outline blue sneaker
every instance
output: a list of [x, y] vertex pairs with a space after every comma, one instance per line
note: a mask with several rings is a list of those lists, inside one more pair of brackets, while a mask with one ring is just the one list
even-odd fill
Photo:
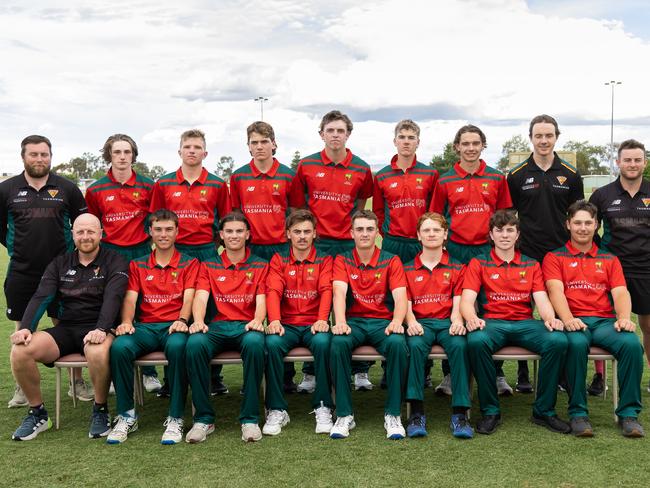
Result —
[[12, 436], [12, 439], [16, 441], [30, 440], [35, 438], [39, 433], [49, 429], [52, 427], [52, 422], [44, 408], [34, 409], [35, 408], [30, 408], [27, 415], [23, 420], [21, 424]]
[[427, 436], [426, 425], [426, 419], [425, 415], [416, 414], [412, 414], [408, 420], [407, 429], [407, 433], [408, 437], [412, 438], [423, 437]]
[[453, 414], [451, 417], [450, 428], [454, 437], [466, 439], [473, 438], [474, 431], [464, 414]]
[[94, 404], [91, 416], [89, 432], [89, 438], [94, 439], [105, 437], [111, 432], [111, 428], [109, 415], [107, 407], [99, 407]]

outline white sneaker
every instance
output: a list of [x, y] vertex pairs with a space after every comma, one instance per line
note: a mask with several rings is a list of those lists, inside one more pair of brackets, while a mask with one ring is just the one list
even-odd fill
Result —
[[[258, 441], [262, 439], [262, 432], [257, 424], [249, 423], [241, 424], [242, 440], [246, 442], [254, 442]], [[288, 414], [287, 416], [287, 423], [288, 421]]]
[[265, 424], [264, 425], [262, 431], [264, 435], [269, 435], [274, 436], [280, 434], [282, 427], [286, 426], [290, 422], [290, 418], [288, 414], [285, 410], [270, 410], [268, 413]]
[[185, 439], [187, 443], [199, 443], [205, 441], [208, 435], [212, 434], [214, 432], [215, 428], [214, 424], [208, 424], [200, 422], [195, 422], [191, 429], [187, 433]]
[[15, 408], [27, 406], [29, 405], [28, 401], [25, 396], [20, 386], [16, 384], [13, 397], [9, 400], [8, 404], [8, 408]]
[[316, 423], [315, 433], [319, 434], [324, 433], [330, 434], [333, 425], [331, 408], [325, 406], [321, 400], [321, 406], [317, 408], [311, 413], [315, 413]]
[[450, 374], [446, 374], [443, 378], [441, 382], [435, 389], [435, 393], [438, 395], [443, 395], [450, 396], [452, 395], [451, 378]]
[[120, 444], [126, 441], [129, 433], [135, 432], [138, 428], [138, 421], [137, 417], [132, 417], [124, 415], [117, 415], [116, 422], [113, 428], [107, 436], [107, 444]]
[[354, 386], [355, 390], [360, 391], [369, 391], [373, 389], [373, 384], [369, 381], [368, 377], [368, 373], [356, 373], [354, 376]]
[[403, 439], [406, 435], [406, 433], [399, 416], [395, 416], [386, 414], [385, 413], [384, 420], [385, 418], [384, 427], [386, 431], [386, 436], [388, 439], [395, 440]]
[[511, 386], [507, 382], [506, 378], [503, 376], [497, 376], [496, 381], [497, 391], [499, 396], [509, 396], [513, 395], [513, 390]]
[[330, 432], [330, 438], [336, 439], [347, 438], [349, 435], [349, 431], [355, 428], [356, 426], [353, 415], [348, 415], [350, 416], [338, 417]]
[[[85, 381], [81, 378], [75, 380], [75, 391], [77, 399], [85, 402], [94, 401], [94, 389], [91, 383]], [[68, 395], [71, 399], [73, 396], [73, 391], [72, 384], [69, 385]]]
[[166, 445], [171, 445], [180, 443], [182, 441], [183, 431], [183, 419], [181, 418], [167, 417], [166, 421], [163, 423], [166, 428], [161, 439], [161, 444]]
[[297, 386], [297, 393], [314, 393], [316, 386], [316, 380], [314, 375], [304, 373], [302, 381]]
[[143, 385], [146, 391], [152, 393], [150, 392], [155, 392], [159, 391], [162, 387], [162, 385], [158, 378], [155, 376], [143, 375]]

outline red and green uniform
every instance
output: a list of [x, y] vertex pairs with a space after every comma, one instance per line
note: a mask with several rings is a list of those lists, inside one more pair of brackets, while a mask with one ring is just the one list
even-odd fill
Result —
[[618, 360], [618, 377], [620, 385], [620, 401], [616, 413], [620, 417], [637, 417], [642, 407], [641, 402], [640, 386], [643, 369], [643, 349], [635, 333], [624, 331], [618, 332], [614, 329], [615, 315], [611, 293], [611, 289], [626, 286], [622, 267], [617, 257], [598, 248], [595, 244], [585, 253], [578, 250], [569, 241], [562, 247], [548, 253], [543, 262], [544, 280], [560, 280], [564, 285], [564, 293], [573, 316], [578, 317], [587, 325], [588, 329], [579, 331], [566, 331], [568, 346], [566, 365], [567, 379], [570, 385], [569, 414], [572, 417], [588, 416], [586, 389], [587, 359], [590, 345], [595, 345], [610, 351]]

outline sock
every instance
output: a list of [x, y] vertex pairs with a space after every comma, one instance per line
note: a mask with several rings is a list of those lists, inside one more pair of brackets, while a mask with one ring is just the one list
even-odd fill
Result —
[[462, 414], [464, 417], [466, 414], [467, 408], [463, 407], [454, 407], [452, 408], [452, 412], [454, 415], [458, 414]]
[[101, 403], [94, 402], [93, 409], [94, 411], [98, 411], [102, 412], [104, 411], [108, 411], [108, 408], [107, 403]]
[[602, 375], [604, 374], [604, 361], [600, 360], [596, 360], [598, 361], [594, 361], [595, 372]]
[[411, 406], [411, 414], [413, 415], [417, 414], [418, 415], [424, 415], [423, 402], [422, 400], [410, 400]]

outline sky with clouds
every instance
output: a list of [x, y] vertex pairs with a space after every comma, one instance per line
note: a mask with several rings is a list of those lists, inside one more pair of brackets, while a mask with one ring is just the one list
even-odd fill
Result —
[[246, 146], [246, 125], [260, 118], [260, 105], [252, 99], [265, 96], [264, 119], [275, 127], [279, 160], [289, 163], [295, 149], [307, 156], [323, 147], [317, 131], [322, 114], [337, 107], [350, 115], [356, 125], [347, 145], [376, 169], [386, 164], [394, 152], [392, 127], [402, 118], [414, 118], [422, 127], [419, 159], [425, 161], [440, 152], [461, 125], [469, 122], [482, 126], [489, 140], [484, 159], [495, 164], [504, 141], [515, 134], [526, 134], [528, 120], [541, 112], [556, 116], [563, 132], [559, 144], [568, 140], [587, 140], [594, 144], [607, 144], [610, 137], [611, 89], [603, 84], [612, 79], [624, 82], [615, 91], [615, 142], [632, 136], [650, 145], [650, 104], [648, 100], [650, 43], [647, 1], [555, 0], [384, 0], [361, 2], [349, 0], [313, 0], [185, 1], [72, 1], [64, 2], [4, 0], [0, 5], [0, 172], [18, 172], [22, 167], [19, 152], [20, 139], [35, 132], [52, 138], [55, 165], [87, 151], [97, 153], [110, 133], [121, 132], [131, 135], [140, 145], [140, 160], [172, 170], [178, 166], [178, 135], [188, 128], [199, 127], [207, 133], [209, 155], [205, 164], [211, 170], [220, 156], [230, 155], [239, 167], [250, 159]]

